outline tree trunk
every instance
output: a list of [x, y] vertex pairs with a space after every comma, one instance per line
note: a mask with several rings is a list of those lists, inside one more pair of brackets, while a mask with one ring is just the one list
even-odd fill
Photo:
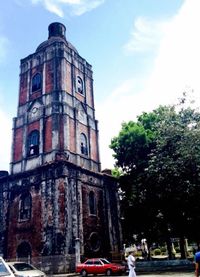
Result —
[[167, 236], [166, 240], [168, 255], [168, 257], [171, 261], [172, 257], [172, 249], [171, 240], [169, 236]]
[[185, 247], [185, 241], [183, 236], [181, 236], [180, 239], [180, 247], [181, 259], [185, 259], [186, 258]]

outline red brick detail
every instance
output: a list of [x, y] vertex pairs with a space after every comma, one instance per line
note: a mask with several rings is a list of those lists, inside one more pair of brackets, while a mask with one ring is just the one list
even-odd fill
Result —
[[49, 116], [46, 120], [45, 126], [45, 130], [44, 139], [45, 137], [44, 146], [44, 151], [47, 152], [51, 151], [52, 149], [52, 118], [50, 117]]
[[42, 95], [42, 90], [41, 89], [37, 91], [32, 93], [30, 97], [30, 100], [32, 100], [36, 99]]
[[21, 160], [22, 158], [22, 153], [23, 137], [23, 128], [18, 128], [20, 129], [15, 129], [14, 140], [14, 157], [13, 161], [15, 162]]
[[82, 132], [83, 133], [87, 136], [85, 137], [88, 137], [88, 126], [82, 125], [84, 124], [79, 123], [78, 126], [79, 131], [80, 129], [80, 133], [79, 136]]
[[28, 78], [27, 73], [25, 73], [21, 75], [20, 78], [20, 85], [19, 100], [19, 105], [21, 105], [25, 104], [27, 100], [28, 90], [28, 86], [27, 82]]
[[[103, 208], [102, 210], [103, 204], [103, 195], [102, 190], [98, 189], [99, 188], [90, 187], [87, 185], [83, 185], [82, 188], [82, 209], [83, 213], [84, 231], [84, 241], [87, 241], [89, 237], [92, 232], [97, 232], [100, 236], [103, 232], [103, 227], [102, 223], [104, 222], [103, 213]], [[89, 191], [93, 191], [95, 196], [96, 202], [96, 211], [97, 211], [96, 215], [90, 215], [89, 210]]]
[[46, 69], [45, 84], [45, 91], [46, 93], [50, 93], [53, 89], [54, 76], [53, 67], [53, 63], [54, 62], [50, 61], [46, 63]]
[[98, 162], [98, 152], [97, 154], [98, 145], [96, 131], [92, 129], [91, 130], [90, 136], [91, 142], [90, 140], [91, 144], [91, 159], [93, 159], [93, 160]]
[[88, 78], [86, 78], [86, 101], [89, 106], [94, 108], [93, 105], [93, 101], [92, 92], [93, 94], [92, 89], [92, 80]]
[[79, 101], [84, 102], [85, 100], [85, 96], [77, 92], [76, 95], [76, 97]]
[[42, 66], [39, 67], [39, 66], [32, 68], [32, 77], [37, 73], [43, 74], [42, 73]]
[[36, 121], [28, 125], [28, 135], [31, 131], [35, 130], [38, 130], [39, 132], [40, 126], [40, 122], [38, 121]]
[[10, 219], [8, 223], [8, 253], [7, 253], [9, 258], [16, 258], [16, 250], [19, 245], [23, 242], [27, 242], [30, 244], [32, 251], [32, 257], [36, 257], [39, 256], [41, 249], [41, 243], [42, 239], [41, 235], [42, 233], [41, 218], [41, 199], [38, 193], [34, 191], [30, 194], [32, 194], [32, 212], [31, 219], [23, 222], [23, 221], [20, 222], [18, 218], [19, 216], [19, 207], [20, 195], [15, 197], [13, 201], [10, 206]]
[[70, 118], [69, 121], [69, 125], [70, 141], [69, 150], [72, 152], [76, 152], [76, 134], [75, 130], [76, 126], [74, 120]]

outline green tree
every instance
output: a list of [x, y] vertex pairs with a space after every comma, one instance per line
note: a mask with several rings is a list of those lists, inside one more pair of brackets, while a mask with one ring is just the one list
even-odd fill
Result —
[[[122, 209], [124, 213], [124, 230], [125, 236], [130, 241], [132, 233], [143, 233], [150, 241], [156, 238], [165, 240], [168, 244], [168, 248], [170, 255], [170, 236], [178, 237], [183, 241], [185, 236], [192, 239], [199, 240], [198, 229], [200, 226], [200, 217], [199, 215], [200, 205], [198, 200], [200, 196], [200, 113], [193, 108], [184, 106], [187, 98], [183, 97], [178, 105], [174, 105], [166, 107], [160, 107], [156, 110], [150, 113], [144, 113], [137, 118], [137, 122], [122, 123], [122, 128], [118, 136], [112, 139], [110, 148], [114, 150], [114, 156], [116, 160], [116, 165], [122, 169], [125, 173], [120, 179], [120, 185], [123, 192], [122, 205]], [[182, 245], [182, 256], [184, 259], [183, 243]], [[129, 226], [133, 217], [135, 222]]]
[[161, 106], [152, 112], [148, 113], [144, 112], [137, 118], [137, 122], [131, 121], [127, 123], [122, 123], [122, 128], [118, 135], [111, 140], [110, 148], [114, 151], [113, 155], [116, 161], [116, 166], [124, 171], [124, 172], [128, 173], [139, 170], [137, 171], [143, 170], [146, 166], [148, 160], [148, 156], [151, 151], [155, 146], [155, 141], [157, 134], [157, 125], [160, 121], [164, 120], [165, 115], [169, 107]]
[[147, 153], [148, 145], [148, 138], [144, 128], [141, 124], [136, 123], [132, 121], [130, 121], [130, 122], [122, 124], [122, 129], [119, 134], [119, 136], [112, 139], [111, 143], [111, 147], [114, 151], [115, 152], [114, 156], [117, 161], [116, 164], [117, 166], [122, 168], [123, 171], [128, 173], [128, 172], [141, 168], [142, 164]]
[[[195, 227], [194, 223], [195, 221], [196, 227], [200, 225], [198, 212], [200, 207], [198, 200], [200, 193], [200, 136], [200, 114], [193, 109], [189, 108], [171, 106], [166, 113], [164, 119], [157, 124], [157, 131], [156, 146], [151, 153], [147, 169], [149, 190], [154, 191], [156, 200], [155, 200], [158, 204], [159, 209], [162, 213], [166, 227], [166, 235], [170, 236], [167, 231], [170, 230], [171, 236], [179, 237], [181, 242], [185, 241], [183, 237], [187, 237], [198, 240], [197, 234], [193, 231]], [[181, 254], [183, 259], [185, 254], [182, 242], [181, 245]]]
[[144, 113], [138, 117], [137, 122], [130, 121], [130, 122], [122, 124], [122, 128], [118, 136], [112, 139], [110, 147], [114, 150], [114, 156], [116, 160], [116, 167], [121, 168], [124, 173], [120, 178], [121, 194], [121, 203], [124, 221], [122, 222], [125, 239], [130, 242], [133, 240], [133, 235], [138, 233], [142, 236], [148, 237], [148, 241], [155, 239], [156, 233], [156, 225], [152, 223], [155, 211], [153, 205], [149, 210], [147, 203], [143, 204], [146, 200], [146, 192], [144, 187], [146, 176], [146, 169], [148, 165], [148, 157], [155, 145], [156, 131], [156, 123], [162, 115], [165, 109], [164, 107], [160, 107], [160, 108], [148, 114]]

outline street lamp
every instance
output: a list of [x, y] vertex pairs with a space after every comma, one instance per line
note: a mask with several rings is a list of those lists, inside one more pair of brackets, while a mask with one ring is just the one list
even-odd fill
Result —
[[80, 240], [81, 239], [77, 238], [75, 240], [75, 256], [76, 266], [79, 262], [80, 264]]

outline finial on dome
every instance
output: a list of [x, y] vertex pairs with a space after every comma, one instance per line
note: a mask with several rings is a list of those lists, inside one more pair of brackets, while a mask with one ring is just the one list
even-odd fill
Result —
[[65, 39], [66, 39], [65, 32], [66, 34], [66, 28], [63, 24], [58, 22], [53, 22], [55, 23], [51, 23], [48, 28], [49, 33], [49, 37], [47, 38], [56, 37], [61, 37]]

